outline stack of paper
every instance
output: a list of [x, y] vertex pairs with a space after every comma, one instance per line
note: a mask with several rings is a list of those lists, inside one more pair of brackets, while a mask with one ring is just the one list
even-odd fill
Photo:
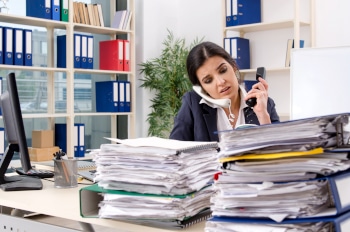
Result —
[[216, 160], [218, 144], [214, 142], [188, 142], [150, 137], [146, 138], [125, 140], [111, 139], [120, 144], [103, 144], [99, 152], [94, 155], [94, 160], [97, 166], [95, 179], [99, 187], [113, 191], [113, 193], [103, 193], [103, 201], [101, 201], [99, 213], [100, 217], [124, 220], [132, 220], [136, 223], [166, 225], [168, 221], [179, 225], [185, 220], [199, 214], [203, 217], [207, 217], [211, 212], [207, 210], [204, 214], [200, 214], [202, 211], [210, 208], [210, 198], [213, 192], [212, 186], [214, 174], [218, 171], [219, 165]]
[[[214, 218], [208, 222], [206, 231], [218, 231], [229, 222], [236, 222], [243, 218], [261, 219], [266, 218], [271, 220], [270, 224], [283, 223], [283, 220], [307, 217], [314, 217], [321, 214], [328, 215], [339, 215], [350, 210], [350, 196], [344, 186], [350, 184], [350, 165], [349, 156], [350, 148], [349, 144], [344, 144], [348, 137], [348, 132], [343, 130], [348, 121], [348, 114], [339, 114], [298, 120], [264, 126], [228, 131], [219, 132], [220, 140], [218, 158], [221, 164], [221, 172], [216, 177], [214, 184], [215, 193], [211, 199], [211, 207]], [[273, 229], [273, 227], [265, 227], [266, 231], [290, 231], [283, 226]], [[319, 223], [307, 224], [309, 229], [315, 226], [316, 229], [309, 231], [319, 231]], [[292, 222], [291, 231], [303, 231], [296, 228], [301, 224]], [[245, 221], [242, 228], [258, 231], [264, 231], [261, 225], [257, 225], [257, 229], [245, 228]], [[335, 148], [341, 139], [342, 148]], [[238, 229], [233, 231], [247, 231]], [[267, 225], [267, 221], [261, 224]], [[310, 223], [312, 220], [303, 222]]]

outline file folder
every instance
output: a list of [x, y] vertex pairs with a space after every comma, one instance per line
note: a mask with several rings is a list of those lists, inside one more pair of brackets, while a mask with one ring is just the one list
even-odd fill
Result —
[[[350, 231], [350, 211], [340, 215], [336, 216], [320, 217], [315, 217], [295, 219], [288, 219], [283, 221], [279, 223], [272, 220], [267, 219], [255, 218], [227, 217], [221, 217], [215, 216], [209, 219], [206, 228], [212, 223], [224, 223], [223, 226], [228, 224], [240, 226], [244, 225], [252, 225], [261, 226], [261, 229], [259, 230], [259, 227], [255, 227], [255, 231], [261, 231], [264, 227], [264, 225], [285, 225], [283, 224], [293, 225], [304, 224], [303, 228], [306, 228], [308, 224], [306, 223], [316, 223], [321, 222], [330, 223], [330, 227], [329, 231], [340, 232], [345, 232]], [[252, 231], [254, 230], [249, 230]]]
[[0, 64], [3, 64], [4, 63], [3, 50], [3, 28], [4, 27], [0, 26]]
[[61, 21], [61, 11], [60, 0], [51, 0], [52, 2], [51, 1], [52, 9], [52, 20]]
[[66, 35], [59, 35], [61, 36], [57, 36], [57, 67], [60, 68], [66, 68]]
[[23, 46], [24, 58], [24, 65], [27, 66], [32, 66], [32, 30], [28, 29], [24, 29], [23, 32], [23, 38], [24, 42]]
[[226, 0], [226, 27], [235, 26], [256, 23], [262, 22], [261, 21], [261, 0]]
[[123, 71], [130, 71], [130, 44], [129, 40], [123, 40], [123, 67]]
[[79, 34], [74, 34], [74, 47], [73, 45], [74, 49], [74, 68], [81, 68], [81, 35]]
[[21, 65], [21, 67], [24, 63], [23, 56], [23, 29], [15, 28], [13, 30], [13, 39], [14, 65]]
[[119, 85], [117, 81], [104, 81], [100, 82], [96, 82], [95, 84], [96, 92], [96, 111], [99, 112], [118, 112], [119, 104], [119, 95], [118, 91]]
[[[73, 137], [74, 153], [74, 157], [84, 157], [85, 147], [84, 141], [85, 137], [85, 128], [84, 124], [79, 123], [75, 123], [74, 126], [73, 132], [74, 136]], [[59, 123], [55, 124], [55, 146], [58, 146], [63, 152], [67, 152], [67, 127], [65, 123]]]
[[94, 43], [94, 39], [93, 36], [88, 36], [87, 39], [88, 37], [87, 46], [87, 59], [88, 57], [87, 64], [88, 62], [87, 68], [89, 69], [93, 69], [93, 63], [94, 57], [93, 59], [94, 45], [93, 47]]
[[88, 37], [85, 35], [81, 35], [81, 68], [87, 69], [88, 67], [87, 55], [88, 49]]
[[125, 97], [126, 99], [125, 90], [125, 82], [123, 81], [118, 81], [118, 97], [119, 107], [118, 111], [121, 112], [125, 112]]
[[123, 40], [119, 39], [115, 40], [100, 41], [99, 46], [100, 46], [99, 53], [99, 58], [100, 64], [99, 62], [100, 69], [105, 70], [110, 70], [123, 71]]
[[13, 65], [13, 28], [7, 27], [3, 27], [3, 42], [4, 64]]
[[61, 21], [68, 22], [69, 14], [69, 5], [68, 0], [60, 0], [60, 13]]
[[74, 142], [74, 157], [84, 157], [85, 147], [84, 143], [85, 131], [84, 133], [85, 129], [84, 124], [79, 123], [75, 123], [74, 126], [74, 134], [73, 138]]
[[125, 81], [125, 112], [131, 112], [131, 88], [130, 83], [129, 81]]
[[51, 2], [51, 0], [26, 0], [26, 16], [41, 18], [48, 19], [52, 19]]
[[230, 46], [231, 55], [235, 60], [240, 70], [241, 69], [250, 69], [250, 51], [249, 40], [244, 38], [237, 37], [233, 37], [229, 40], [231, 41]]

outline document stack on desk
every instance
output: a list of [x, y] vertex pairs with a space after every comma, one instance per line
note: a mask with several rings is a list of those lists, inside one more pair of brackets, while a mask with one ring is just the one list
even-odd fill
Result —
[[349, 114], [337, 114], [286, 122], [282, 123], [236, 130], [219, 132], [220, 140], [218, 158], [221, 164], [221, 172], [216, 175], [214, 186], [215, 193], [211, 199], [213, 216], [206, 224], [205, 232], [220, 231], [224, 228], [229, 231], [350, 231], [350, 198], [348, 188], [350, 181], [350, 164], [349, 157], [350, 147], [348, 143], [348, 132], [343, 129], [348, 122]]
[[93, 157], [97, 167], [95, 179], [98, 183], [96, 187], [100, 188], [103, 198], [99, 204], [99, 217], [121, 220], [161, 227], [181, 228], [206, 218], [211, 214], [210, 207], [210, 198], [213, 192], [212, 186], [214, 174], [218, 171], [219, 166], [216, 160], [218, 144], [214, 142], [188, 142], [150, 137], [146, 138], [123, 140], [113, 140], [120, 144], [102, 144], [100, 151]]

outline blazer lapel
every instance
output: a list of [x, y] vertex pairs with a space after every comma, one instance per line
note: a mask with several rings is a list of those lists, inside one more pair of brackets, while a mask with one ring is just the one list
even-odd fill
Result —
[[212, 108], [205, 104], [203, 104], [203, 110], [204, 108], [203, 115], [208, 131], [208, 135], [210, 139], [210, 141], [219, 141], [218, 135], [215, 133], [213, 133], [217, 131], [217, 110], [216, 108]]

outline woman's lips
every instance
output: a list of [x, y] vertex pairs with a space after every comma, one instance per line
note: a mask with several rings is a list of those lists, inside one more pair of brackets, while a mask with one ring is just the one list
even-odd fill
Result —
[[221, 93], [226, 93], [230, 88], [231, 87], [227, 87], [223, 88], [220, 92]]

